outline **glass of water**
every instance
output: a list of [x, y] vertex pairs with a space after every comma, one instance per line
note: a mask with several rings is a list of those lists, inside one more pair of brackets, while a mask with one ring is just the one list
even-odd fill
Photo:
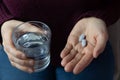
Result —
[[29, 21], [24, 23], [23, 23], [17, 26], [14, 30], [12, 34], [12, 36], [13, 42], [16, 48], [21, 51], [29, 58], [31, 58], [35, 60], [35, 63], [34, 68], [35, 72], [38, 72], [43, 70], [47, 68], [50, 62], [50, 49], [51, 35], [51, 31], [50, 29], [45, 23], [37, 21]]

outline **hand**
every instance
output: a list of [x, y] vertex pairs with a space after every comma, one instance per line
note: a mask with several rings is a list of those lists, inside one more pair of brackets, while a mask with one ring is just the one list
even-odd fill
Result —
[[10, 61], [12, 65], [19, 69], [30, 73], [34, 71], [33, 70], [34, 60], [27, 58], [25, 54], [15, 48], [15, 47], [12, 40], [12, 33], [14, 28], [20, 24], [23, 23], [23, 22], [15, 20], [11, 20], [6, 22], [2, 25], [2, 26], [1, 30], [3, 42], [4, 49], [7, 54]]
[[[62, 59], [61, 65], [64, 66], [66, 72], [72, 72], [72, 70], [74, 74], [78, 74], [79, 73], [89, 65], [93, 59], [98, 57], [98, 56], [104, 49], [106, 45], [106, 43], [108, 39], [108, 35], [105, 23], [100, 19], [92, 17], [88, 18], [81, 19], [79, 22], [78, 20], [78, 22], [74, 27], [71, 32], [68, 38], [67, 43], [65, 47], [61, 53], [61, 57]], [[85, 34], [86, 36], [87, 43], [86, 47], [83, 47], [81, 46], [81, 42], [78, 41], [79, 37], [81, 34]]]

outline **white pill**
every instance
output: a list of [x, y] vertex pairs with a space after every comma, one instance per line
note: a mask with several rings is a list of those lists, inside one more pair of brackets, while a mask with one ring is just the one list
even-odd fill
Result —
[[81, 41], [82, 47], [85, 47], [87, 45], [87, 41], [84, 39]]
[[79, 37], [79, 42], [81, 42], [84, 38], [85, 40], [86, 35], [85, 37], [85, 34], [81, 34]]

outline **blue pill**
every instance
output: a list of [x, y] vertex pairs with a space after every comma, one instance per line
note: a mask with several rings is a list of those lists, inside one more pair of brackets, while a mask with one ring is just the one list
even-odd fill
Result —
[[85, 40], [86, 35], [85, 37], [85, 34], [81, 34], [79, 37], [79, 42], [81, 42], [84, 38]]
[[87, 43], [86, 39], [82, 39], [81, 43], [83, 48], [84, 47], [88, 44]]

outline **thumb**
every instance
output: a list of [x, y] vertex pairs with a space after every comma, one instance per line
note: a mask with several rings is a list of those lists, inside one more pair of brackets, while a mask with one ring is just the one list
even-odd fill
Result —
[[96, 40], [96, 43], [95, 47], [93, 51], [93, 57], [96, 58], [98, 57], [101, 52], [103, 52], [104, 49], [106, 45], [107, 39], [106, 38], [102, 36], [98, 36]]

